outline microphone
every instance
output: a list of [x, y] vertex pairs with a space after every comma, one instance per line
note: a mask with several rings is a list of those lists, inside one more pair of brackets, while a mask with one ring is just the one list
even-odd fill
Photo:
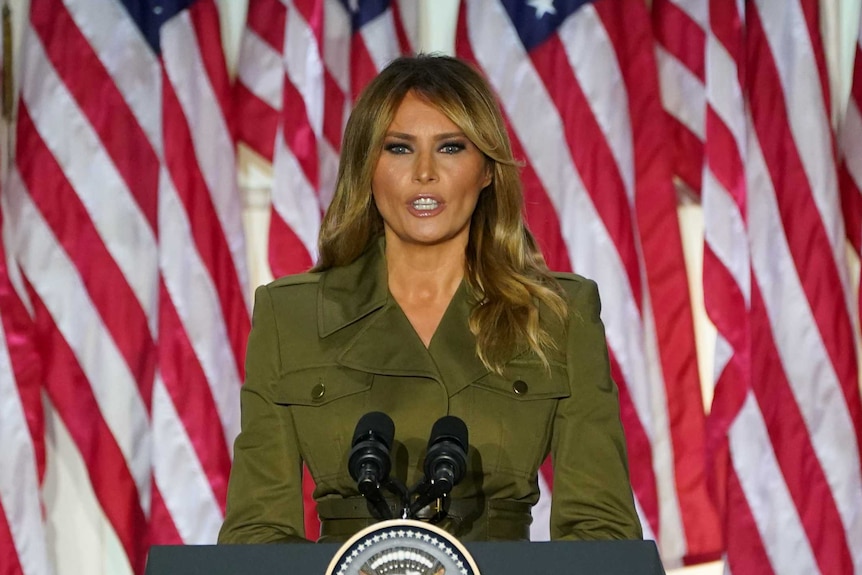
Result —
[[[466, 455], [468, 444], [468, 431], [465, 423], [459, 417], [448, 415], [437, 420], [433, 426], [429, 440], [424, 465], [424, 478], [416, 488], [417, 498], [410, 507], [409, 513], [413, 516], [436, 499], [445, 499], [451, 491], [464, 477], [466, 469]], [[438, 517], [443, 518], [441, 513], [438, 509]]]
[[358, 491], [367, 499], [370, 511], [381, 519], [391, 519], [392, 514], [380, 491], [380, 486], [387, 483], [391, 467], [389, 451], [394, 438], [394, 423], [389, 416], [381, 412], [369, 412], [360, 418], [355, 429], [348, 464], [348, 468], [351, 478], [357, 482]]
[[466, 453], [468, 442], [468, 431], [465, 423], [458, 417], [449, 415], [438, 419], [433, 426], [426, 455], [424, 469], [426, 478], [436, 485], [441, 496], [447, 494], [463, 479], [466, 468]]

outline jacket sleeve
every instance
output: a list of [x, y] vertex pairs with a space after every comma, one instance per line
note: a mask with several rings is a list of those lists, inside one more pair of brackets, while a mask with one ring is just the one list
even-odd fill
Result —
[[301, 485], [302, 463], [290, 410], [285, 406], [276, 405], [269, 395], [269, 389], [282, 371], [278, 331], [270, 294], [266, 285], [256, 289], [252, 328], [248, 342], [246, 365], [246, 380], [241, 391], [241, 431], [235, 442], [233, 463], [228, 490], [226, 516], [218, 537], [219, 543], [304, 542], [303, 498]]
[[617, 388], [610, 375], [609, 360], [603, 325], [600, 318], [600, 300], [595, 282], [582, 279], [577, 282], [565, 282], [570, 292], [567, 349], [567, 367], [571, 389], [571, 396], [559, 402], [553, 425], [552, 452], [554, 476], [551, 517], [551, 539], [642, 539], [642, 529], [635, 509], [628, 471], [624, 436], [620, 418]]

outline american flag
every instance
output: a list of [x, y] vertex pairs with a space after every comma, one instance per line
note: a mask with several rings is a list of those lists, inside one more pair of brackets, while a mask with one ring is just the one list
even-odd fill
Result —
[[[856, 45], [850, 97], [839, 132], [840, 177], [843, 211], [848, 239], [858, 257], [862, 256], [862, 14], [860, 14], [859, 31]], [[862, 292], [860, 292], [860, 302], [862, 302]], [[860, 314], [862, 314], [862, 305], [860, 305]]]
[[[819, 21], [820, 3], [816, 0], [795, 0], [778, 3], [767, 0], [710, 0], [706, 77], [708, 101], [703, 202], [705, 236], [704, 289], [707, 310], [717, 329], [715, 397], [709, 423], [711, 460], [715, 468], [715, 488], [723, 516], [728, 569], [736, 574], [862, 574], [862, 419], [856, 350], [858, 341], [836, 165], [836, 148], [831, 124], [830, 93]], [[845, 131], [848, 167], [862, 156], [862, 145]], [[848, 229], [858, 228], [858, 189], [854, 210], [846, 212]]]
[[[24, 573], [48, 573], [48, 556], [41, 511], [40, 486], [44, 474], [45, 456], [42, 428], [44, 421], [40, 394], [41, 380], [40, 366], [32, 337], [33, 324], [20, 294], [24, 292], [17, 266], [8, 266], [6, 250], [4, 245], [0, 251], [0, 445], [5, 446], [0, 452], [0, 575], [16, 575]], [[4, 14], [0, 35], [0, 73], [4, 87], [11, 78], [4, 53], [2, 40], [10, 31]], [[0, 159], [4, 176], [6, 168], [4, 160], [7, 156], [8, 119], [5, 105], [0, 123]], [[0, 177], [0, 207], [4, 201], [2, 186], [3, 177]], [[0, 209], [0, 232], [4, 232], [2, 211]]]
[[654, 0], [652, 4], [652, 16], [662, 103], [669, 117], [674, 174], [688, 191], [696, 194], [700, 192], [704, 158], [706, 96], [705, 87], [705, 54], [708, 23], [708, 0]]
[[705, 489], [704, 421], [689, 296], [678, 224], [665, 119], [662, 108], [649, 11], [641, 0], [558, 1], [536, 0], [530, 2], [469, 0], [462, 4], [456, 39], [456, 53], [478, 64], [497, 92], [510, 125], [516, 155], [527, 162], [523, 171], [528, 219], [552, 269], [573, 270], [596, 280], [600, 286], [613, 374], [618, 385], [636, 503], [647, 535], [658, 540], [666, 566], [674, 566], [720, 553], [717, 517]]
[[[316, 258], [317, 234], [322, 214], [333, 196], [343, 129], [353, 103], [361, 90], [389, 61], [412, 50], [417, 43], [417, 6], [413, 0], [377, 0], [360, 2], [344, 0], [250, 0], [238, 63], [235, 104], [239, 128], [239, 141], [272, 166], [273, 176], [268, 257], [272, 277], [308, 270]], [[306, 536], [315, 540], [319, 525], [312, 496], [313, 484], [306, 471], [304, 485]]]
[[[47, 545], [41, 509], [40, 489], [45, 465], [44, 439], [42, 429], [44, 423], [41, 399], [41, 370], [32, 335], [33, 325], [29, 314], [11, 279], [5, 251], [0, 249], [0, 399], [0, 445], [5, 446], [0, 452], [0, 575], [39, 574], [50, 572]], [[17, 270], [11, 267], [12, 275]], [[20, 276], [16, 283], [20, 286]]]
[[[183, 1], [170, 3], [91, 0], [32, 0], [21, 44], [15, 159], [3, 192], [7, 243], [12, 259], [22, 270], [42, 366], [47, 457], [42, 493], [51, 561], [60, 573], [141, 573], [151, 543], [213, 543], [223, 516], [232, 442], [239, 425], [239, 393], [249, 321], [244, 243], [233, 134], [229, 119], [230, 87], [222, 51], [218, 13], [214, 0]], [[25, 574], [51, 572], [35, 562], [22, 565]], [[18, 551], [22, 561], [32, 555]]]
[[273, 183], [268, 255], [272, 275], [276, 276], [308, 270], [316, 258], [317, 233], [321, 217], [333, 194], [343, 129], [353, 102], [367, 82], [387, 63], [399, 55], [411, 52], [416, 42], [416, 3], [411, 1], [285, 0], [250, 0], [238, 67], [237, 96], [240, 141], [272, 165]]

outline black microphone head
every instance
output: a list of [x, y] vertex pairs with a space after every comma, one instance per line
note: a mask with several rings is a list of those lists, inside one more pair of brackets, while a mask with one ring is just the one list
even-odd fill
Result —
[[367, 490], [377, 489], [379, 485], [387, 480], [391, 467], [389, 451], [394, 439], [395, 430], [393, 421], [387, 414], [380, 412], [369, 412], [360, 418], [355, 429], [348, 461], [348, 470], [352, 478], [359, 483], [359, 489], [361, 493], [365, 494]]
[[373, 434], [377, 440], [382, 441], [388, 450], [390, 448], [394, 439], [395, 429], [394, 422], [386, 413], [380, 412], [369, 412], [361, 417], [356, 426], [351, 445], [354, 446], [359, 442], [367, 438]]
[[466, 455], [468, 444], [468, 433], [466, 425], [461, 419], [455, 416], [448, 415], [437, 420], [432, 428], [424, 464], [425, 477], [437, 484], [442, 494], [447, 493], [460, 482], [466, 471]]
[[466, 452], [468, 444], [468, 430], [466, 425], [463, 420], [456, 416], [448, 415], [440, 418], [433, 425], [428, 444], [429, 449], [433, 445], [441, 441], [446, 440], [455, 442], [458, 446]]

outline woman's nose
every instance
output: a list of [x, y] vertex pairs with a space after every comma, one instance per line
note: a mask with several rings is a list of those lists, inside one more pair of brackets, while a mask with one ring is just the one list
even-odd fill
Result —
[[436, 163], [433, 152], [421, 152], [416, 154], [416, 160], [414, 166], [414, 180], [418, 182], [423, 183], [437, 180]]

